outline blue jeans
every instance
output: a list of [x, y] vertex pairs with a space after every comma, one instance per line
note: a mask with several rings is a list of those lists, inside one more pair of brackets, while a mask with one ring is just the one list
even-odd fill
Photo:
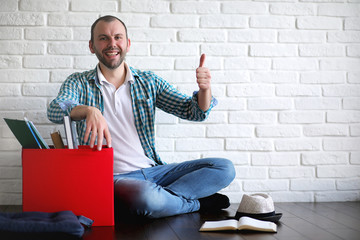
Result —
[[235, 177], [235, 170], [231, 161], [221, 158], [206, 158], [202, 159], [189, 161], [152, 167], [114, 176], [114, 193], [116, 201], [118, 201], [132, 213], [137, 215], [144, 216], [151, 218], [157, 218], [198, 211], [201, 205], [197, 199], [209, 196], [217, 192], [230, 184]]

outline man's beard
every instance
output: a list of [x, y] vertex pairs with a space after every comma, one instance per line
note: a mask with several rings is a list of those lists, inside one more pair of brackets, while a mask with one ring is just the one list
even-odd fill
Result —
[[105, 53], [105, 51], [114, 50], [119, 51], [120, 58], [118, 60], [114, 61], [106, 61], [105, 57], [103, 55], [106, 53], [102, 54], [94, 47], [94, 50], [97, 57], [99, 61], [109, 69], [115, 69], [119, 67], [125, 59], [126, 55], [126, 51], [121, 51], [121, 49], [115, 48], [109, 48], [104, 50]]

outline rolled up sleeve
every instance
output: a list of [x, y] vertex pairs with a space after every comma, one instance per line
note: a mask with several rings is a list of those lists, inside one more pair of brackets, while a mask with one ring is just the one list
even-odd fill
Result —
[[63, 123], [63, 117], [66, 115], [70, 115], [71, 110], [75, 107], [79, 105], [80, 105], [79, 100], [79, 94], [78, 87], [77, 83], [75, 79], [69, 77], [62, 85], [59, 92], [58, 96], [50, 103], [47, 109], [47, 116], [49, 120], [55, 123]]

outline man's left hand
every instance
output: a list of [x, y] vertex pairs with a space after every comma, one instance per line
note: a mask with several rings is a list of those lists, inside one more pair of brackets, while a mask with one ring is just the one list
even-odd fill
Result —
[[208, 68], [204, 67], [205, 58], [205, 54], [202, 54], [200, 58], [200, 62], [199, 66], [196, 70], [196, 74], [197, 82], [199, 88], [198, 95], [198, 104], [200, 108], [204, 111], [208, 110], [210, 106], [211, 102], [212, 95], [211, 94], [211, 78], [210, 71]]
[[210, 71], [208, 68], [204, 67], [204, 64], [206, 56], [205, 54], [202, 54], [200, 58], [200, 62], [199, 66], [196, 70], [196, 74], [197, 82], [200, 91], [204, 91], [212, 89], [211, 88], [211, 76]]

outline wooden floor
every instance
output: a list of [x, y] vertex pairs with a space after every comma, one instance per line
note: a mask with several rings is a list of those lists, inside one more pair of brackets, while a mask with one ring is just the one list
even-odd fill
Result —
[[[276, 212], [284, 213], [278, 225], [278, 233], [240, 232], [200, 232], [198, 231], [203, 222], [207, 220], [222, 220], [235, 215], [236, 209], [238, 204], [232, 204], [227, 210], [215, 215], [208, 213], [194, 213], [154, 220], [129, 220], [121, 219], [117, 221], [115, 227], [94, 227], [86, 232], [82, 239], [87, 240], [122, 240], [126, 239], [133, 240], [143, 239], [154, 240], [202, 240], [200, 239], [214, 240], [218, 239], [225, 240], [288, 240], [301, 240], [305, 239], [318, 240], [336, 240], [340, 239], [349, 240], [360, 240], [360, 202], [346, 202], [342, 203], [276, 203]], [[45, 235], [23, 234], [17, 234], [0, 232], [0, 240], [23, 239], [77, 239], [71, 236], [58, 234]], [[17, 206], [0, 206], [0, 211], [5, 212], [16, 212], [21, 211], [21, 207]]]

